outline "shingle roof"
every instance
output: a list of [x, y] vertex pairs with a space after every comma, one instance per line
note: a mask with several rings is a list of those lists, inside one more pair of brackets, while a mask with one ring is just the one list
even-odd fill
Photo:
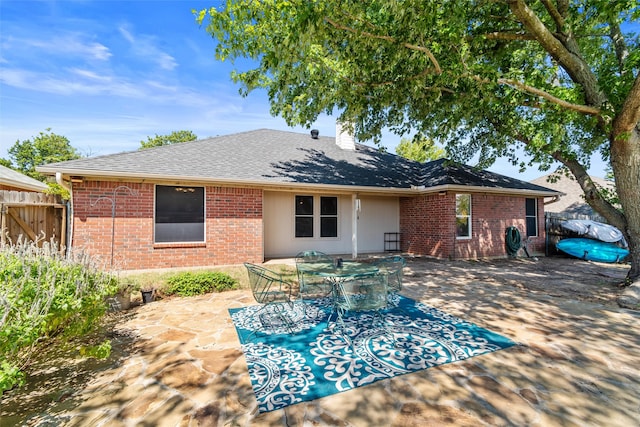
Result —
[[[536, 184], [543, 185], [553, 190], [560, 192], [561, 194], [558, 200], [552, 203], [545, 205], [545, 211], [555, 213], [568, 215], [570, 217], [575, 215], [602, 218], [584, 201], [584, 192], [578, 183], [575, 179], [562, 175], [554, 182], [548, 182], [548, 178], [555, 174], [548, 174], [532, 180], [531, 183]], [[597, 177], [591, 176], [592, 181], [601, 187], [615, 190], [614, 184], [610, 181]]]
[[356, 150], [345, 150], [336, 145], [334, 137], [321, 137], [314, 139], [309, 135], [291, 132], [261, 129], [195, 141], [136, 151], [68, 161], [43, 166], [37, 169], [44, 173], [62, 172], [67, 175], [137, 177], [165, 179], [255, 183], [266, 184], [302, 184], [350, 186], [395, 189], [409, 189], [416, 186], [461, 185], [478, 185], [523, 190], [550, 191], [545, 188], [496, 174], [483, 171], [473, 171], [467, 167], [447, 167], [440, 161], [422, 164], [357, 143]]
[[451, 162], [445, 159], [441, 159], [423, 164], [422, 169], [422, 185], [426, 187], [431, 187], [447, 185], [452, 186], [456, 186], [463, 185], [489, 188], [500, 188], [515, 189], [537, 191], [555, 191], [536, 184], [523, 181], [503, 175], [484, 170], [476, 169], [467, 165]]
[[49, 188], [45, 183], [44, 183], [9, 168], [0, 165], [0, 183], [13, 187], [19, 188], [30, 191], [35, 191], [40, 192]]

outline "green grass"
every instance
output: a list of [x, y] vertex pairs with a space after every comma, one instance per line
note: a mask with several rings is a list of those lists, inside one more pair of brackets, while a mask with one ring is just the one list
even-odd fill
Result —
[[[242, 265], [227, 266], [204, 268], [182, 269], [130, 273], [124, 272], [119, 273], [121, 282], [131, 283], [134, 290], [147, 289], [156, 289], [161, 290], [166, 289], [169, 285], [170, 278], [181, 272], [189, 272], [193, 273], [204, 272], [218, 272], [225, 273], [237, 281], [237, 289], [250, 289], [246, 268]], [[284, 264], [268, 264], [267, 268], [281, 274], [286, 281], [297, 283], [297, 274], [295, 266]]]

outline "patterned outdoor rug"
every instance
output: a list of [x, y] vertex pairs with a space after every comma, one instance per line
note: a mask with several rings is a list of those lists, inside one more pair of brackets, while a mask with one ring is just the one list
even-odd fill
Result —
[[392, 377], [468, 358], [513, 346], [514, 342], [500, 335], [408, 298], [395, 296], [392, 303], [395, 307], [383, 312], [384, 324], [376, 320], [371, 313], [345, 316], [343, 329], [337, 328], [335, 321], [327, 322], [331, 312], [329, 300], [316, 300], [303, 305], [299, 303], [294, 307], [295, 329], [293, 334], [288, 332], [284, 325], [275, 325], [265, 330], [255, 314], [261, 306], [251, 306], [229, 310], [237, 331], [248, 366], [252, 386], [258, 402], [260, 412], [267, 412], [305, 401], [309, 401]]

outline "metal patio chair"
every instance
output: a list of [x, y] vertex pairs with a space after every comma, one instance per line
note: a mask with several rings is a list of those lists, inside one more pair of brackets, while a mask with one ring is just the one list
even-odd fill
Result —
[[379, 268], [379, 274], [387, 274], [387, 282], [389, 293], [393, 294], [397, 294], [401, 292], [403, 283], [403, 270], [406, 265], [406, 260], [401, 256], [392, 256], [377, 260], [373, 263]]
[[331, 296], [333, 285], [323, 277], [305, 272], [303, 268], [300, 268], [300, 264], [312, 264], [317, 263], [333, 265], [334, 259], [325, 253], [317, 251], [304, 251], [296, 254], [296, 266], [299, 284], [299, 296], [302, 300], [317, 299]]
[[[334, 313], [336, 317], [335, 324], [342, 336], [353, 349], [353, 343], [349, 335], [349, 328], [345, 321], [346, 316], [350, 314], [354, 317], [350, 321], [361, 327], [381, 328], [393, 341], [393, 335], [385, 321], [383, 311], [388, 307], [388, 287], [386, 274], [373, 274], [356, 276], [342, 280], [335, 285], [334, 292]], [[331, 329], [331, 316], [328, 323]]]
[[263, 307], [256, 313], [259, 317], [260, 322], [264, 328], [271, 328], [281, 326], [285, 327], [289, 332], [293, 332], [294, 322], [292, 317], [294, 305], [294, 301], [292, 298], [292, 290], [293, 284], [284, 280], [281, 275], [273, 271], [258, 265], [248, 263], [244, 263], [248, 273], [250, 286], [255, 300]]

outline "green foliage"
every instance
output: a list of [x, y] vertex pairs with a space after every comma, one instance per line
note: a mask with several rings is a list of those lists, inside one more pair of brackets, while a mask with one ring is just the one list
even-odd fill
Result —
[[59, 195], [62, 199], [66, 200], [70, 200], [71, 195], [69, 191], [63, 187], [56, 183], [48, 182], [47, 183], [48, 187], [49, 188], [44, 191], [45, 194], [50, 194]]
[[177, 295], [183, 297], [198, 295], [213, 292], [219, 292], [227, 290], [236, 289], [237, 285], [237, 281], [225, 273], [219, 272], [184, 272], [167, 278], [167, 287], [163, 290], [170, 295]]
[[622, 210], [619, 198], [615, 188], [606, 187], [600, 186], [596, 184], [596, 188], [597, 187], [602, 197], [606, 200], [613, 206], [622, 211]]
[[79, 352], [81, 356], [99, 359], [105, 359], [110, 356], [111, 350], [111, 340], [106, 340], [98, 345], [92, 346], [84, 346], [80, 347]]
[[12, 364], [5, 360], [1, 360], [0, 363], [0, 395], [4, 390], [9, 390], [15, 387], [19, 387], [25, 384], [25, 374], [16, 366]]
[[[466, 163], [473, 160], [478, 167], [488, 167], [498, 158], [507, 158], [522, 170], [535, 164], [543, 171], [561, 163], [582, 183], [590, 205], [627, 235], [631, 247], [640, 247], [640, 194], [638, 190], [640, 171], [640, 35], [629, 32], [625, 24], [639, 20], [640, 4], [636, 1], [581, 0], [530, 2], [523, 0], [466, 2], [457, 0], [392, 2], [384, 0], [279, 1], [229, 0], [219, 7], [195, 12], [196, 18], [217, 41], [216, 57], [242, 66], [231, 75], [245, 97], [255, 88], [267, 90], [273, 115], [282, 116], [289, 125], [311, 126], [321, 114], [334, 114], [342, 123], [354, 123], [357, 139], [379, 141], [385, 128], [400, 135], [412, 133], [429, 138], [444, 146], [451, 160]], [[612, 164], [623, 213], [616, 209], [585, 178], [593, 155], [599, 155]], [[640, 279], [640, 254], [633, 250], [631, 275]]]
[[41, 181], [45, 181], [46, 177], [36, 171], [36, 167], [41, 165], [69, 160], [77, 159], [81, 157], [66, 137], [54, 134], [49, 127], [46, 132], [42, 132], [31, 140], [17, 141], [8, 151], [12, 168], [28, 176]]
[[106, 310], [105, 296], [114, 294], [117, 289], [117, 281], [114, 277], [101, 272], [94, 267], [87, 256], [68, 257], [62, 256], [54, 245], [43, 244], [41, 248], [31, 243], [19, 242], [14, 246], [5, 245], [0, 251], [0, 359], [3, 382], [1, 391], [21, 384], [20, 376], [16, 370], [21, 371], [26, 364], [31, 354], [38, 349], [38, 345], [45, 340], [57, 336], [64, 339], [82, 336], [92, 331]]
[[155, 137], [148, 137], [146, 141], [140, 141], [141, 146], [140, 149], [144, 149], [161, 146], [185, 142], [193, 141], [198, 139], [197, 135], [191, 131], [187, 130], [181, 130], [179, 131], [174, 131], [168, 135], [155, 135]]
[[426, 138], [417, 137], [412, 140], [406, 138], [402, 138], [399, 144], [396, 148], [396, 153], [405, 158], [421, 162], [436, 160], [446, 157], [446, 151], [439, 147], [431, 140]]
[[[428, 2], [413, 0], [400, 2], [327, 0], [322, 2], [233, 0], [225, 2], [224, 6], [198, 12], [197, 19], [218, 42], [215, 54], [219, 60], [257, 59], [255, 67], [232, 74], [244, 95], [257, 88], [268, 90], [273, 114], [282, 116], [290, 125], [312, 124], [321, 113], [340, 112], [340, 121], [356, 123], [356, 135], [361, 139], [379, 138], [384, 127], [403, 135], [412, 129], [449, 145], [457, 160], [467, 161], [479, 153], [481, 164], [487, 164], [500, 156], [507, 156], [516, 164], [527, 166], [516, 154], [512, 146], [522, 147], [545, 167], [550, 164], [556, 151], [587, 162], [591, 153], [607, 149], [607, 129], [600, 126], [601, 116], [611, 114], [603, 110], [597, 115], [583, 113], [577, 106], [609, 103], [614, 113], [620, 109], [629, 92], [640, 63], [637, 36], [619, 34], [628, 52], [623, 61], [618, 58], [611, 36], [621, 22], [640, 12], [636, 2], [571, 1], [569, 9], [560, 11], [564, 25], [540, 2], [532, 2], [530, 15], [522, 14], [518, 9], [525, 2], [462, 2], [455, 0]], [[547, 27], [540, 37], [557, 37], [556, 50], [549, 52], [554, 41], [539, 41], [529, 33], [535, 18]], [[578, 52], [580, 65], [568, 64]], [[589, 76], [576, 76], [573, 67], [586, 72]], [[562, 57], [558, 57], [559, 44], [563, 44]], [[236, 61], [245, 68], [248, 62]]]

